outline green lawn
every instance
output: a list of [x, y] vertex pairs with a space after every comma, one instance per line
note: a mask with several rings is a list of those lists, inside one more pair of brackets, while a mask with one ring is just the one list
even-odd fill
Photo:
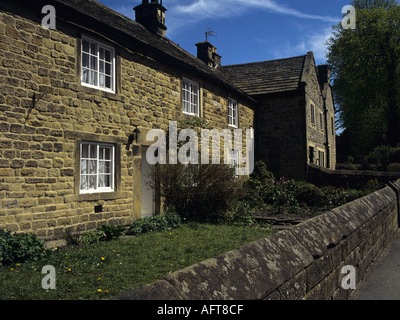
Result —
[[[158, 232], [153, 232], [135, 237], [120, 239], [84, 247], [71, 247], [54, 251], [46, 258], [36, 262], [4, 267], [0, 267], [0, 299], [50, 299], [54, 300], [99, 299], [110, 297], [162, 278], [169, 273], [202, 261], [238, 247], [245, 244], [270, 235], [273, 231], [267, 228], [243, 227], [236, 226], [189, 223], [175, 230]], [[43, 290], [41, 283], [46, 274], [41, 274], [42, 266], [51, 265], [55, 267], [56, 273], [56, 290]]]

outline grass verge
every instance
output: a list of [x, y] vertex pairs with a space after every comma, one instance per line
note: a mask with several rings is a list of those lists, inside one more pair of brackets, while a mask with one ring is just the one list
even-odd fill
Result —
[[[169, 273], [205, 260], [248, 243], [270, 235], [273, 231], [267, 228], [188, 223], [175, 230], [169, 231], [153, 232], [134, 237], [125, 238], [88, 246], [70, 247], [54, 251], [48, 257], [36, 262], [20, 264], [0, 268], [0, 299], [21, 300], [25, 299], [34, 300], [86, 300], [107, 298], [165, 277]], [[42, 268], [47, 265], [53, 265], [56, 271], [56, 290], [43, 290], [41, 283], [46, 274], [41, 274]]]

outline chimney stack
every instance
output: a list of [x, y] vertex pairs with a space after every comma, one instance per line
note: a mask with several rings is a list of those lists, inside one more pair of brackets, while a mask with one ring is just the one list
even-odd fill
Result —
[[140, 23], [153, 33], [165, 37], [166, 32], [167, 28], [165, 25], [165, 14], [166, 8], [162, 6], [162, 0], [160, 0], [160, 4], [157, 0], [142, 0], [142, 4], [137, 6], [134, 8], [135, 12], [135, 18], [136, 22]]
[[218, 53], [217, 55], [217, 48], [207, 41], [203, 41], [205, 42], [200, 42], [196, 44], [197, 48], [197, 57], [201, 60], [207, 65], [212, 68], [217, 68], [221, 66], [221, 57]]

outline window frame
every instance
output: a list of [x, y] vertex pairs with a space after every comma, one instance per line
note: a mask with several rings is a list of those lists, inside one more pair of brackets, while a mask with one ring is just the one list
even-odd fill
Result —
[[311, 105], [311, 125], [315, 127], [316, 125], [316, 108], [314, 104], [313, 103], [309, 104]]
[[[111, 143], [106, 143], [90, 141], [80, 141], [79, 146], [79, 181], [78, 185], [79, 187], [79, 194], [89, 194], [108, 193], [115, 192], [116, 190], [116, 145]], [[109, 175], [106, 173], [99, 173], [99, 162], [101, 161], [106, 162], [110, 161], [110, 187], [99, 187], [99, 175]], [[82, 160], [91, 161], [96, 161], [96, 174], [82, 173]], [[81, 183], [82, 181], [82, 176], [95, 176], [95, 189], [82, 189]], [[87, 145], [96, 146], [96, 158], [91, 158], [88, 151], [88, 158], [83, 158], [83, 155], [82, 151], [83, 145]], [[111, 148], [110, 159], [100, 159], [99, 154], [100, 147]]]
[[235, 169], [235, 173], [236, 177], [238, 177], [239, 165], [239, 150], [233, 149], [229, 149], [229, 166]]
[[[182, 99], [182, 112], [185, 114], [196, 116], [200, 117], [201, 113], [200, 100], [200, 85], [199, 83], [186, 78], [182, 78], [182, 91], [181, 95]], [[193, 104], [192, 99], [193, 92], [192, 91], [185, 88], [185, 83], [187, 83], [191, 89], [192, 89], [194, 85], [197, 89], [197, 93], [196, 91], [197, 98]], [[190, 97], [189, 100], [185, 99], [185, 91], [188, 92]], [[185, 109], [185, 104], [186, 102], [189, 106], [190, 111], [186, 111], [187, 107]], [[197, 106], [197, 112], [196, 114], [195, 110]], [[193, 106], [193, 111], [192, 109]]]
[[[116, 93], [116, 53], [115, 48], [106, 44], [102, 42], [89, 37], [85, 35], [81, 35], [81, 44], [80, 57], [81, 61], [80, 64], [81, 70], [80, 74], [81, 84], [83, 86], [100, 90], [112, 93]], [[106, 87], [100, 85], [100, 73], [101, 75], [100, 68], [100, 49], [102, 48], [106, 50], [111, 52], [111, 88]], [[83, 45], [83, 41], [88, 41], [90, 46], [90, 44], [95, 44], [96, 58], [96, 69], [90, 69], [90, 62], [88, 68], [83, 66], [83, 60], [84, 62], [83, 56], [85, 52], [83, 50], [84, 46]], [[94, 71], [97, 76], [97, 85], [90, 84], [83, 81], [83, 72], [85, 68], [90, 71]], [[106, 75], [105, 70], [104, 70], [103, 74]], [[90, 52], [87, 53], [90, 57]]]
[[238, 111], [239, 108], [237, 100], [234, 99], [229, 97], [228, 100], [228, 125], [231, 127], [238, 128], [239, 120], [238, 122], [239, 109]]
[[320, 130], [323, 131], [324, 131], [324, 126], [325, 128], [324, 123], [324, 117], [322, 112], [320, 112]]
[[321, 167], [325, 167], [325, 152], [320, 150], [318, 150], [318, 165]]

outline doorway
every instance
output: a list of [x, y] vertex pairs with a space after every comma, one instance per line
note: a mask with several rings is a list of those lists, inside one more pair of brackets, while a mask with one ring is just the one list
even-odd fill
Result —
[[142, 148], [141, 155], [141, 193], [142, 197], [141, 202], [141, 214], [142, 218], [145, 217], [151, 217], [155, 215], [155, 183], [154, 170], [154, 166], [148, 163], [146, 157], [147, 148]]

